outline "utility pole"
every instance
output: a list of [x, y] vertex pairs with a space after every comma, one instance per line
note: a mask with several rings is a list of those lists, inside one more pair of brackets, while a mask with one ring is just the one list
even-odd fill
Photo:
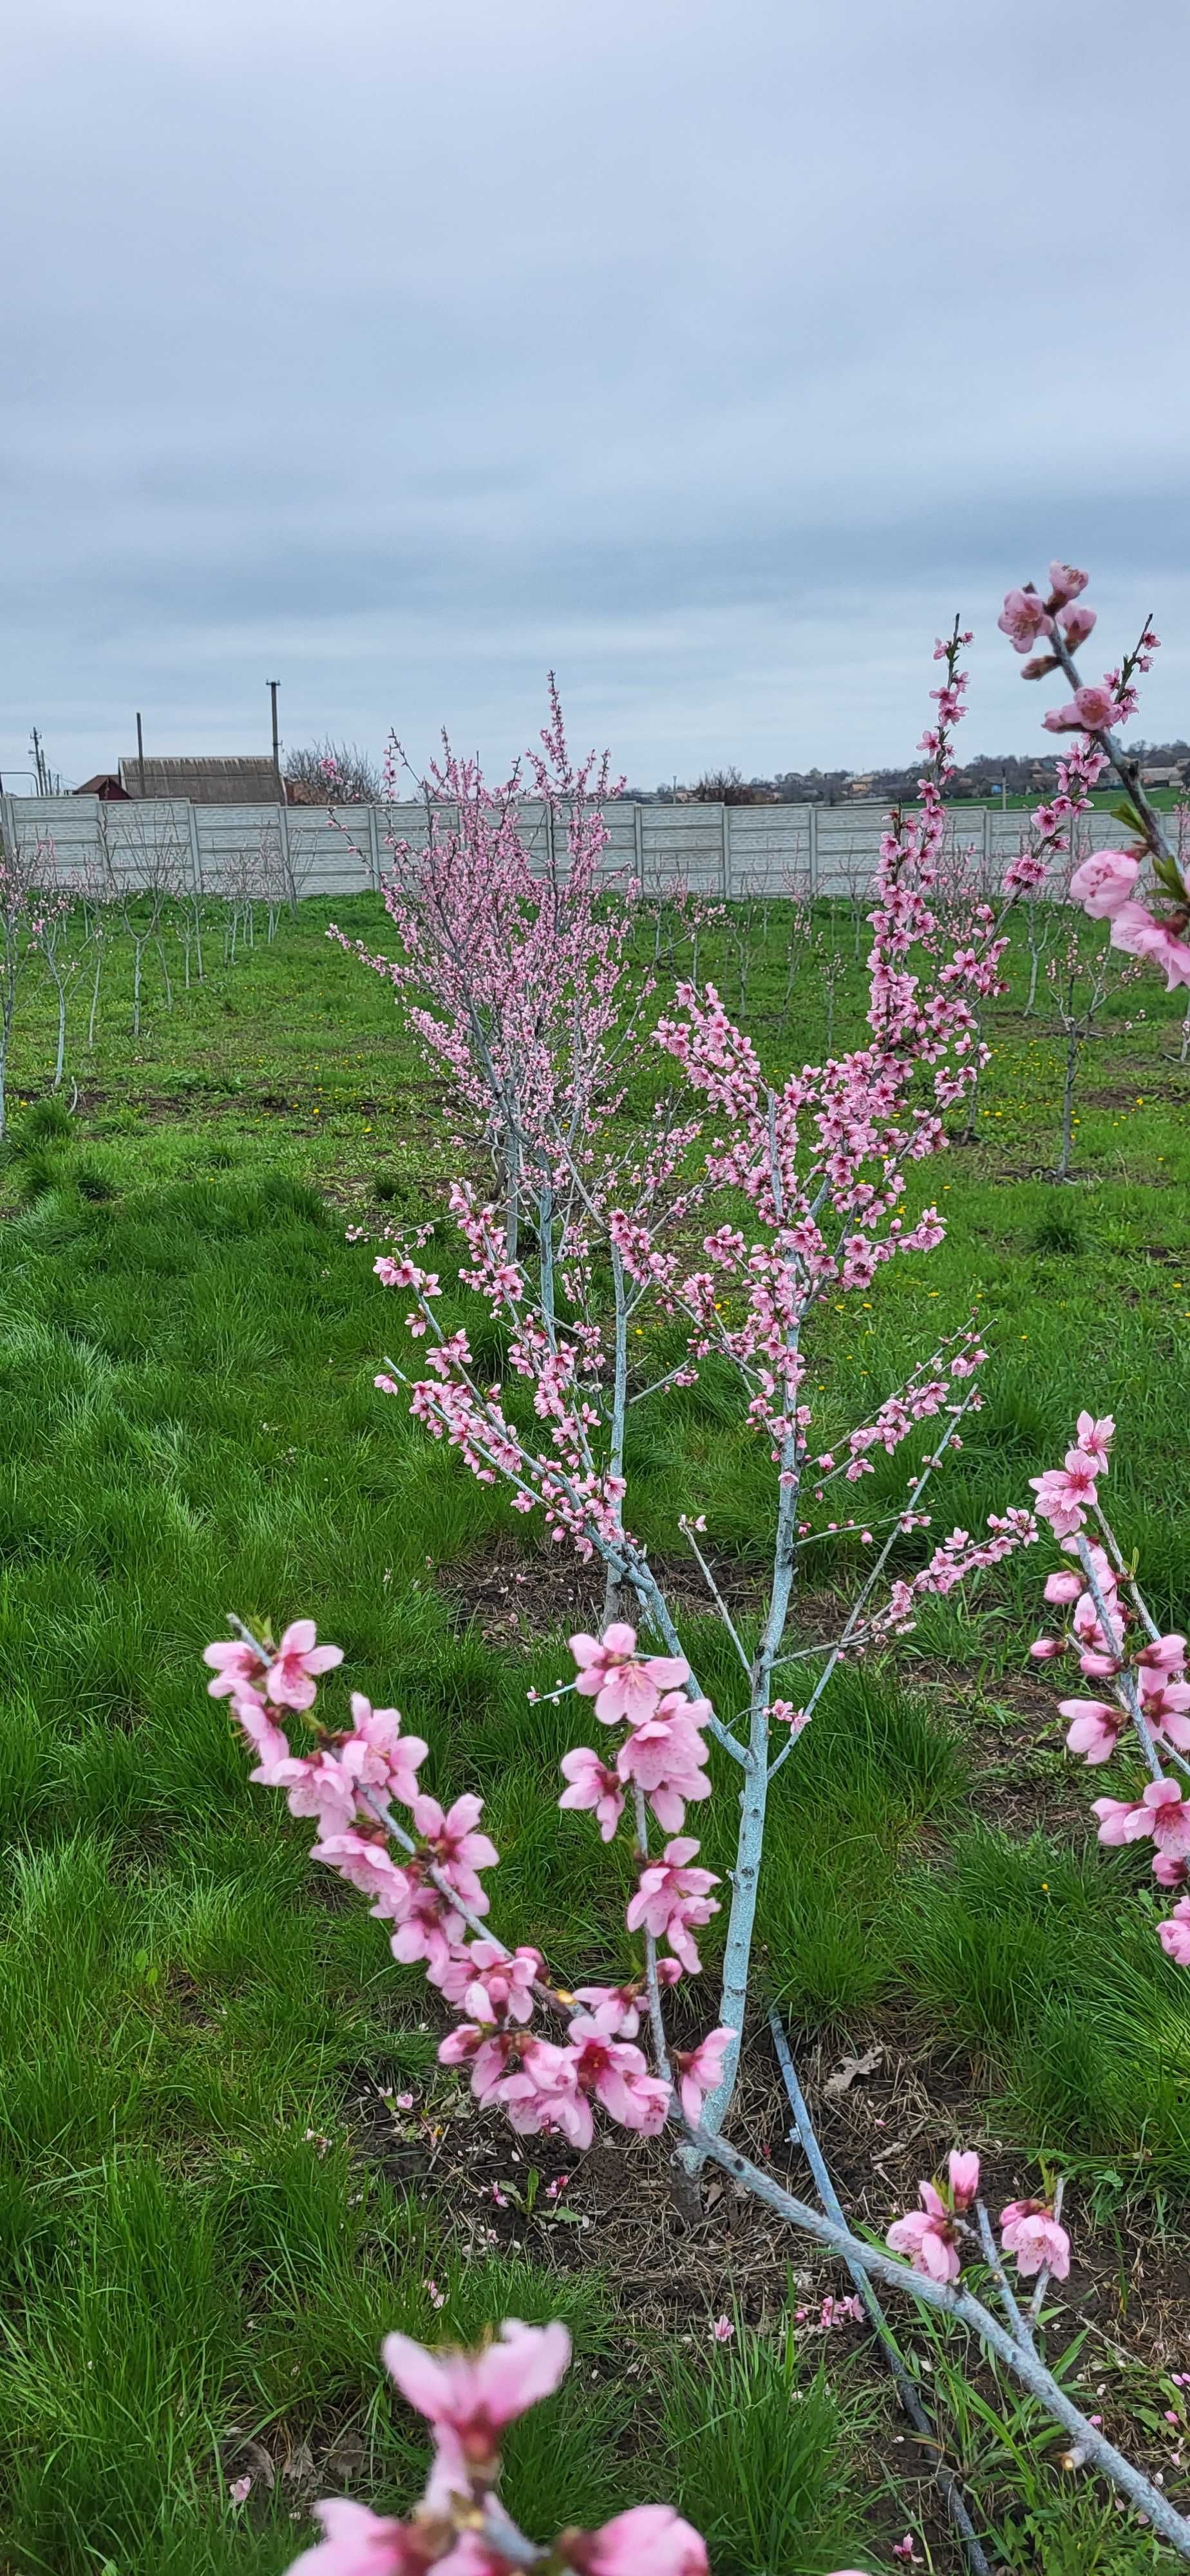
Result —
[[279, 805], [285, 801], [279, 755], [278, 692], [280, 683], [276, 680], [271, 680], [266, 683], [269, 690], [271, 703], [272, 757], [277, 793], [277, 800]]
[[140, 795], [143, 801], [147, 795], [143, 742], [142, 717], [139, 710], [136, 714], [137, 754]]
[[33, 756], [37, 793], [43, 797], [49, 794], [47, 775], [41, 736], [38, 728], [33, 726], [31, 736], [31, 749]]

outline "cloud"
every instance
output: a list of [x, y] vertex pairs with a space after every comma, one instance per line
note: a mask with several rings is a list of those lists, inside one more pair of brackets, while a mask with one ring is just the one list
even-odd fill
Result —
[[1000, 592], [1059, 552], [1091, 566], [1107, 651], [1120, 649], [1151, 607], [1168, 644], [1141, 708], [1149, 736], [1184, 730], [1190, 563], [1185, 481], [1184, 158], [1179, 129], [1190, 39], [1181, 0], [1156, 0], [1128, 62], [1138, 113], [1121, 110], [1118, 12], [1086, 0], [1077, 22], [1010, 0], [941, 19], [927, 0], [733, 0], [505, 0], [316, 0], [45, 0], [10, 38], [3, 195], [23, 246], [2, 287], [10, 391], [0, 435], [6, 574], [3, 769], [20, 768], [33, 721], [68, 777], [108, 765], [128, 744], [135, 706], [161, 749], [253, 748], [266, 737], [265, 677], [280, 676], [287, 737], [339, 731], [376, 744], [392, 720], [421, 759], [441, 722], [499, 763], [539, 721], [544, 668], [557, 664], [574, 717], [643, 782], [729, 758], [745, 769], [904, 757], [921, 727], [933, 636], [958, 606], [979, 632], [970, 747], [1039, 742], [1040, 704], [993, 633]]

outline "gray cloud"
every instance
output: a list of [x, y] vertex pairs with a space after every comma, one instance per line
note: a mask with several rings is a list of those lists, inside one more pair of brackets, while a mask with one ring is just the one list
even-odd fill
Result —
[[556, 663], [573, 717], [642, 782], [730, 757], [744, 767], [903, 757], [921, 729], [933, 636], [958, 606], [977, 629], [970, 748], [1038, 741], [1041, 707], [993, 630], [1001, 590], [1060, 553], [1090, 564], [1108, 658], [1152, 609], [1168, 642], [1141, 709], [1151, 736], [1187, 728], [1190, 613], [1183, 113], [1190, 35], [1182, 0], [1152, 0], [1128, 59], [1137, 110], [1121, 94], [1118, 11], [1088, 0], [1073, 21], [1030, 0], [985, 0], [948, 24], [923, 0], [621, 0], [339, 0], [50, 0], [9, 40], [4, 309], [7, 391], [0, 428], [6, 604], [1, 765], [22, 768], [30, 722], [76, 779], [127, 750], [135, 706], [161, 749], [254, 747], [265, 737], [265, 677], [279, 675], [288, 738], [334, 730], [377, 744], [391, 720], [421, 758], [442, 721], [498, 764], [538, 723], [545, 666]]

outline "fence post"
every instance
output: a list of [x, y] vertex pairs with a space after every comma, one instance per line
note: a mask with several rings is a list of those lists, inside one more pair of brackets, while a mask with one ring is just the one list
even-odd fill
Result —
[[14, 807], [14, 799], [11, 793], [5, 793], [0, 799], [0, 816], [5, 844], [15, 857], [18, 848], [16, 819]]
[[369, 803], [368, 809], [369, 844], [373, 884], [373, 890], [379, 892], [380, 888], [380, 867], [379, 838], [377, 809], [373, 803]]
[[633, 803], [634, 833], [634, 863], [636, 879], [640, 890], [644, 892], [644, 868], [642, 810], [639, 799]]
[[991, 854], [991, 820], [990, 809], [985, 805], [982, 814], [982, 857], [985, 874], [986, 874]]
[[297, 893], [291, 863], [286, 801], [282, 798], [275, 809], [278, 817], [278, 830], [284, 877], [289, 891], [290, 905], [296, 905]]
[[187, 805], [189, 839], [193, 885], [196, 892], [202, 894], [205, 890], [203, 882], [202, 865], [198, 831], [197, 812], [194, 801], [190, 799]]
[[808, 809], [808, 857], [810, 892], [810, 902], [816, 901], [818, 890], [818, 808], [816, 804], [811, 804]]
[[730, 809], [724, 802], [720, 808], [722, 893], [725, 900], [731, 900], [732, 876], [730, 822]]

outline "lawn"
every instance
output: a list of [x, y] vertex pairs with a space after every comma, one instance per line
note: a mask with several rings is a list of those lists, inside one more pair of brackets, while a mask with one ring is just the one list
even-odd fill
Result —
[[[76, 1115], [61, 1135], [43, 1112], [51, 1018], [40, 995], [17, 1028], [12, 1145], [0, 1179], [4, 1940], [1, 1958], [0, 2556], [39, 2576], [208, 2576], [281, 2570], [309, 2534], [308, 2502], [329, 2488], [399, 2509], [416, 2493], [422, 2447], [379, 2383], [383, 2331], [464, 2335], [502, 2314], [569, 2319], [581, 2359], [559, 2396], [519, 2428], [507, 2492], [531, 2531], [596, 2520], [635, 2496], [671, 2497], [708, 2531], [717, 2576], [819, 2576], [839, 2564], [881, 2566], [908, 2522], [944, 2569], [956, 2557], [860, 2333], [811, 2331], [829, 2277], [725, 2207], [684, 2240], [648, 2148], [599, 2147], [551, 2197], [563, 2160], [457, 2118], [416, 1973], [395, 1969], [378, 1926], [305, 1862], [309, 1833], [255, 1788], [198, 1659], [231, 1610], [277, 1622], [308, 1612], [347, 1650], [351, 1681], [430, 1738], [429, 1787], [480, 1787], [499, 1849], [501, 1930], [546, 1941], [575, 1975], [617, 1945], [617, 1891], [582, 1818], [557, 1839], [547, 1811], [573, 1714], [526, 1697], [563, 1673], [566, 1630], [598, 1606], [590, 1583], [371, 1386], [395, 1316], [347, 1229], [430, 1214], [450, 1161], [442, 1102], [385, 987], [325, 940], [325, 904], [165, 1006], [152, 982], [140, 1041], [130, 1040], [127, 960], [113, 940], [92, 1056], [76, 1002]], [[927, 1617], [894, 1657], [843, 1676], [786, 1774], [769, 1856], [763, 1991], [788, 2017], [835, 2166], [867, 2225], [880, 2230], [960, 2130], [1008, 2185], [1060, 2160], [1080, 2263], [1051, 2352], [1082, 2329], [1071, 2376], [1179, 2495], [1190, 2138], [1190, 1983], [1160, 1953], [1143, 1859], [1096, 1848], [1092, 1775], [1067, 1762], [1051, 1693], [1025, 1651], [1038, 1625], [1038, 1558], [1025, 1555]], [[882, 1275], [865, 1316], [827, 1316], [818, 1348], [840, 1427], [974, 1307], [990, 1346], [985, 1402], [935, 1508], [945, 1529], [1028, 1500], [1027, 1478], [1061, 1456], [1080, 1405], [1118, 1417], [1112, 1515], [1165, 1625], [1184, 1624], [1190, 1297], [1190, 1088], [1176, 995], [1116, 993], [1079, 1079], [1074, 1186], [1055, 1187], [1061, 1042], [1045, 1016], [1022, 1017], [1027, 961], [1018, 941], [975, 1131], [925, 1178], [950, 1228], [940, 1252]], [[1151, 2566], [1152, 2545], [1059, 2468], [1051, 2431], [996, 2433], [953, 2385], [945, 2345], [912, 2328], [943, 2393], [947, 2436], [1008, 2564], [1068, 2575]], [[722, 1579], [747, 1614], [765, 1472], [707, 1378], [641, 1426], [629, 1464], [634, 1526], [672, 1566], [681, 1510], [705, 1509]], [[811, 961], [788, 992], [782, 907], [761, 905], [705, 934], [702, 956], [777, 1071], [823, 1050], [825, 996]], [[761, 2029], [740, 2103], [740, 2136], [780, 2160], [787, 2123]], [[820, 917], [846, 961], [833, 1001], [835, 1044], [858, 1035], [862, 1002], [849, 925]], [[730, 1693], [720, 1631], [694, 1612], [686, 1626], [713, 1690]], [[848, 1539], [816, 1561], [807, 1623], [848, 1573]], [[351, 931], [373, 936], [380, 907], [364, 896], [338, 908]], [[868, 2054], [868, 2076], [824, 2094], [845, 2056]], [[448, 1234], [434, 1257], [449, 1288], [458, 1260]]]

